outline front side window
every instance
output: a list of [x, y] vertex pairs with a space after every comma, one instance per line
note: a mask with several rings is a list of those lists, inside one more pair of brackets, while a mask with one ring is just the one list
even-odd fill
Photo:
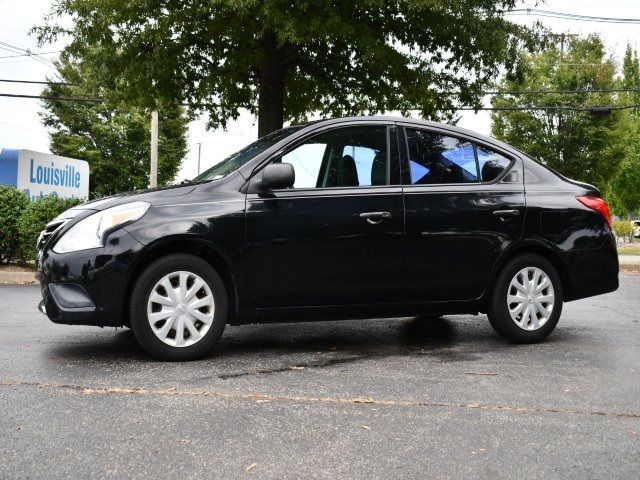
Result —
[[314, 136], [276, 160], [292, 164], [294, 168], [296, 180], [293, 188], [320, 188], [389, 185], [389, 167], [386, 126], [359, 126], [334, 129]]
[[477, 153], [482, 182], [490, 182], [498, 178], [511, 163], [511, 160], [494, 151], [478, 145], [477, 149]]
[[471, 183], [478, 182], [478, 170], [473, 147], [471, 143], [459, 139], [422, 130], [406, 129], [409, 158], [410, 180], [413, 185]]

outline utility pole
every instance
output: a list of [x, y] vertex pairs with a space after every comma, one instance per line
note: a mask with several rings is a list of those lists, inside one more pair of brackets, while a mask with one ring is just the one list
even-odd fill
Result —
[[157, 177], [158, 155], [158, 111], [152, 111], [151, 116], [151, 157], [150, 180], [150, 188], [157, 188]]
[[197, 171], [198, 175], [200, 174], [200, 170], [201, 150], [201, 144], [200, 142], [196, 145], [198, 145], [198, 156]]

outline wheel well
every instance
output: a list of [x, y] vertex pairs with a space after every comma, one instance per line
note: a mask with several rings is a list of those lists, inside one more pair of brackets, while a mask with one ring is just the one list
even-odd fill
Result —
[[133, 285], [145, 268], [154, 261], [163, 256], [171, 254], [180, 253], [193, 255], [201, 258], [212, 266], [218, 272], [225, 284], [229, 298], [230, 313], [233, 317], [237, 311], [237, 301], [238, 295], [236, 281], [228, 264], [218, 252], [210, 245], [203, 241], [187, 239], [177, 239], [164, 242], [147, 250], [135, 265], [128, 279], [125, 290], [125, 296], [122, 308], [122, 317], [124, 325], [129, 325], [129, 303]]
[[517, 248], [505, 255], [500, 260], [498, 264], [493, 270], [482, 300], [482, 310], [486, 312], [486, 302], [493, 288], [498, 275], [503, 268], [505, 264], [515, 257], [524, 254], [535, 254], [544, 258], [550, 262], [556, 270], [561, 280], [563, 293], [565, 298], [569, 297], [569, 284], [566, 265], [558, 255], [550, 249], [546, 247], [538, 245], [524, 245]]

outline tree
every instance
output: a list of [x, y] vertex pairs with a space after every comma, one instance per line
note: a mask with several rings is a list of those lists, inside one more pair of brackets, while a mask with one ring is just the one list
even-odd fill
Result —
[[[88, 63], [72, 60], [68, 55], [64, 55], [57, 64], [58, 76], [64, 84], [49, 85], [42, 93], [46, 96], [55, 96], [89, 98], [107, 98], [107, 102], [75, 102], [51, 100], [44, 100], [45, 111], [42, 115], [44, 125], [50, 128], [50, 149], [55, 154], [88, 160], [90, 168], [90, 196], [103, 196], [125, 191], [144, 188], [149, 185], [150, 139], [150, 110], [142, 107], [129, 106], [124, 103], [113, 101], [109, 91], [90, 82], [90, 76]], [[158, 162], [158, 185], [170, 183], [174, 178], [187, 151], [186, 143], [187, 119], [183, 108], [173, 102], [160, 107]]]
[[611, 184], [611, 193], [609, 198], [613, 212], [627, 218], [627, 220], [633, 220], [633, 213], [640, 208], [640, 158], [636, 157], [634, 158], [626, 158], [623, 162], [620, 171], [613, 180]]
[[479, 106], [480, 92], [503, 66], [514, 70], [518, 47], [532, 47], [537, 40], [531, 30], [504, 20], [503, 12], [515, 6], [517, 0], [371, 0], [358, 2], [343, 0], [185, 0], [181, 1], [141, 0], [59, 0], [52, 11], [51, 22], [60, 17], [71, 20], [67, 30], [52, 22], [38, 29], [40, 42], [46, 42], [65, 32], [72, 40], [66, 51], [90, 63], [97, 83], [108, 84], [119, 98], [152, 108], [157, 101], [187, 102], [193, 110], [208, 111], [210, 127], [222, 127], [239, 116], [239, 109], [247, 109], [258, 117], [259, 136], [280, 128], [285, 120], [303, 120], [309, 112], [332, 115], [419, 110], [424, 117], [438, 118], [455, 104]]
[[[563, 91], [603, 90], [616, 88], [616, 66], [614, 61], [607, 57], [602, 41], [597, 35], [562, 43], [567, 49], [564, 53], [559, 45], [553, 45], [541, 52], [533, 54], [521, 53], [522, 74], [517, 77], [506, 75], [499, 82], [500, 89], [509, 92], [551, 90], [559, 93], [496, 96], [492, 102], [494, 108], [549, 107], [541, 110], [505, 110], [492, 112], [492, 132], [494, 136], [518, 148], [563, 174], [569, 177], [591, 183], [606, 191], [610, 180], [614, 177], [629, 148], [629, 115], [628, 111], [613, 111], [610, 115], [598, 116], [590, 114], [589, 107], [601, 105], [612, 106], [617, 102], [613, 93], [563, 93]], [[576, 106], [578, 110], [562, 109]]]
[[[630, 147], [618, 173], [611, 182], [609, 199], [611, 203], [613, 211], [621, 216], [626, 216], [628, 220], [632, 219], [634, 211], [640, 209], [640, 109], [636, 108], [630, 112], [627, 127], [632, 134]], [[640, 62], [637, 54], [628, 44], [623, 61], [623, 73], [620, 83], [621, 88], [631, 90], [620, 95], [628, 105], [640, 105]]]

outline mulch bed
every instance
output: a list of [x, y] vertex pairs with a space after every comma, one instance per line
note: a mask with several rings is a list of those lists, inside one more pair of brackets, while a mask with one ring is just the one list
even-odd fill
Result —
[[0, 265], [0, 271], [15, 272], [35, 272], [35, 266], [32, 264], [26, 263], [28, 264], [4, 264]]

